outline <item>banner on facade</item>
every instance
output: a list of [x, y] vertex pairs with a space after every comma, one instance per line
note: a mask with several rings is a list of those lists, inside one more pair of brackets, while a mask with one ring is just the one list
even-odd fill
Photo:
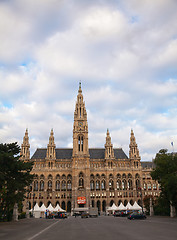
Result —
[[77, 199], [77, 203], [80, 204], [86, 204], [86, 197], [78, 197]]

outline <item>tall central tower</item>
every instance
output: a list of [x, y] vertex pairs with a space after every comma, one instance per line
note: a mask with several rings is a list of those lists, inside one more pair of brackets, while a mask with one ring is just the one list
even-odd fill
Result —
[[85, 106], [85, 102], [83, 100], [83, 96], [81, 88], [81, 83], [79, 83], [79, 88], [78, 92], [76, 105], [75, 108], [74, 117], [73, 136], [73, 157], [85, 157], [89, 155], [88, 144], [88, 129], [87, 114]]
[[77, 98], [74, 115], [73, 136], [73, 145], [72, 168], [72, 178], [73, 176], [72, 185], [72, 208], [83, 207], [89, 207], [90, 205], [90, 183], [89, 179], [90, 175], [90, 158], [88, 146], [88, 129], [87, 114], [85, 106], [85, 102], [83, 100], [83, 96], [81, 88], [81, 83], [79, 83], [79, 88]]

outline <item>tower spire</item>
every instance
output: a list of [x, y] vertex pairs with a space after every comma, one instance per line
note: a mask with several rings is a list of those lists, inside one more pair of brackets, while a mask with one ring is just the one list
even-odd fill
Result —
[[46, 158], [49, 159], [56, 159], [55, 146], [56, 148], [54, 140], [54, 134], [53, 129], [52, 127], [50, 134], [48, 147], [47, 145], [47, 151]]
[[20, 156], [21, 154], [21, 159], [25, 160], [29, 160], [30, 158], [30, 149], [29, 151], [30, 147], [28, 133], [28, 129], [26, 128], [25, 136], [24, 136], [22, 145], [21, 146], [21, 151]]
[[132, 128], [131, 130], [130, 142], [129, 147], [129, 156], [130, 160], [134, 162], [134, 166], [137, 167], [139, 166], [139, 163], [138, 163], [140, 160], [141, 159], [139, 153], [138, 145], [137, 145], [133, 130]]
[[110, 136], [109, 129], [107, 129], [106, 141], [105, 146], [105, 159], [115, 158], [114, 157], [114, 153], [113, 146], [111, 142], [111, 137]]
[[73, 156], [76, 155], [87, 155], [89, 154], [88, 145], [88, 129], [87, 114], [85, 106], [85, 102], [83, 100], [83, 96], [81, 88], [81, 81], [79, 84], [79, 88], [78, 92], [77, 99], [75, 107], [74, 117], [73, 136]]

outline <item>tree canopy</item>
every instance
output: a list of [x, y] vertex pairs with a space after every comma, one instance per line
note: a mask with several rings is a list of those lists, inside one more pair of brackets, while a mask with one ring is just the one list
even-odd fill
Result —
[[161, 186], [161, 197], [165, 198], [166, 199], [170, 202], [172, 203], [172, 205], [176, 207], [177, 210], [177, 154], [173, 153], [168, 153], [168, 150], [166, 149], [161, 149], [158, 154], [157, 152], [154, 162], [155, 164], [155, 168], [151, 173], [151, 175], [153, 179], [158, 181]]
[[30, 173], [32, 169], [33, 163], [31, 162], [24, 162], [24, 160], [20, 159], [20, 148], [17, 144], [16, 141], [15, 143], [5, 144], [0, 144], [0, 215], [8, 218], [9, 215], [12, 211], [15, 203], [19, 203], [23, 201], [24, 199], [24, 195], [27, 189], [26, 187], [29, 186], [32, 181], [33, 177]]

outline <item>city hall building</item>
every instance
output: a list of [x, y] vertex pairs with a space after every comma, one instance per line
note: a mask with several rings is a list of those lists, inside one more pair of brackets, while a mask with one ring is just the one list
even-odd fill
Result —
[[143, 197], [150, 195], [154, 197], [158, 196], [160, 191], [158, 183], [153, 180], [150, 175], [153, 166], [153, 162], [141, 162], [138, 148], [133, 130], [131, 130], [130, 137], [129, 152], [129, 156], [126, 155], [122, 148], [113, 148], [109, 131], [106, 132], [106, 137], [103, 141], [104, 147], [100, 148], [89, 148], [88, 129], [87, 113], [80, 83], [78, 92], [74, 115], [73, 134], [73, 148], [57, 148], [55, 144], [53, 128], [51, 131], [47, 148], [38, 148], [30, 160], [30, 147], [28, 133], [27, 129], [21, 147], [21, 158], [26, 161], [34, 161], [32, 173], [36, 175], [30, 188], [30, 193], [26, 195], [30, 209], [36, 202], [40, 206], [44, 203], [47, 207], [50, 203], [55, 207], [58, 203], [64, 209], [69, 212], [76, 208], [91, 207], [98, 207], [99, 212], [106, 212], [106, 207], [111, 206], [114, 202], [117, 206], [122, 202], [125, 206], [129, 201], [132, 205], [136, 200], [141, 206]]

